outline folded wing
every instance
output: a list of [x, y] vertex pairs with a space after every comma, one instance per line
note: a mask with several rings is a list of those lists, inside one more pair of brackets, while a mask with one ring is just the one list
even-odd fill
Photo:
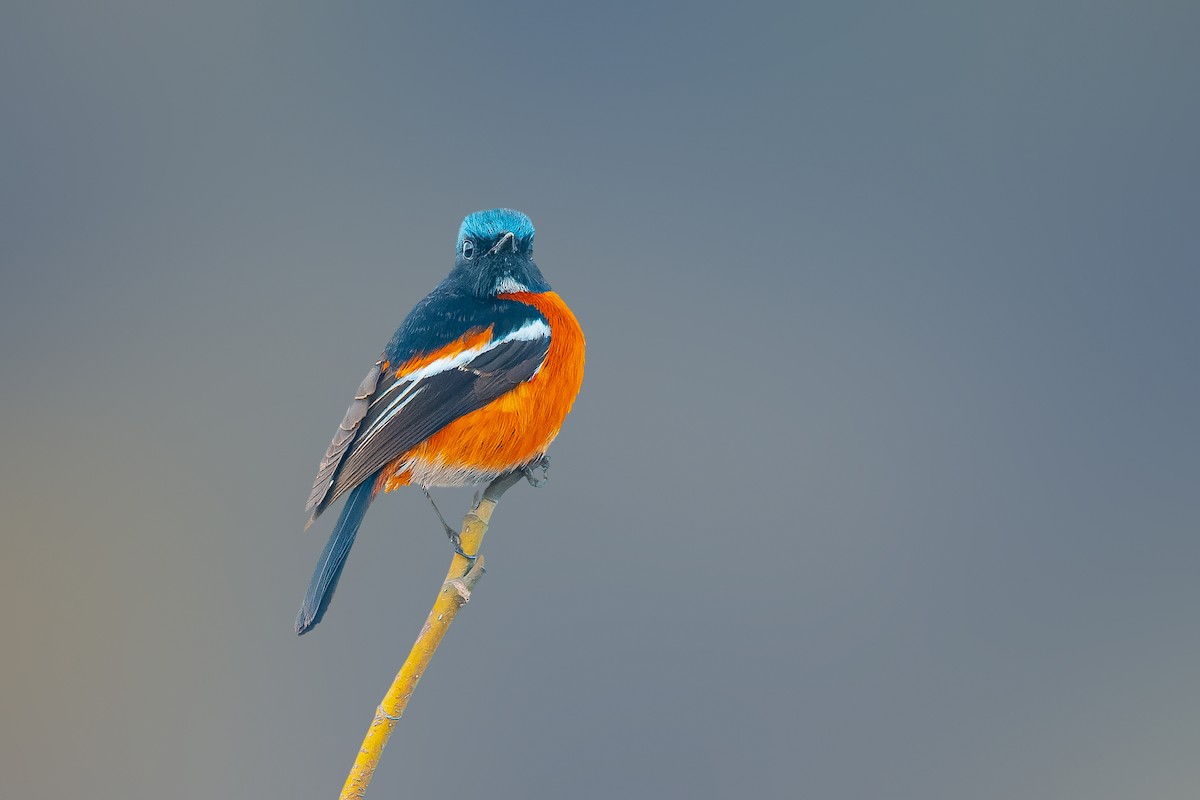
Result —
[[326, 507], [374, 473], [456, 419], [491, 402], [536, 374], [548, 352], [551, 332], [545, 321], [537, 318], [498, 338], [471, 337], [474, 344], [407, 371], [388, 371], [382, 358], [367, 374], [323, 458], [307, 505], [314, 521]]

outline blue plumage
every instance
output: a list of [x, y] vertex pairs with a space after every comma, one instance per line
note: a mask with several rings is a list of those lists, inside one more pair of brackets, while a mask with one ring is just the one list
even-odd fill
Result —
[[492, 241], [506, 232], [511, 232], [525, 247], [531, 243], [535, 233], [534, 227], [529, 217], [518, 211], [507, 209], [492, 209], [473, 213], [465, 218], [460, 228], [456, 247], [460, 253], [464, 239], [469, 238]]
[[301, 610], [297, 618], [295, 627], [297, 634], [304, 634], [320, 621], [334, 592], [359, 528], [372, 498], [376, 474], [359, 484], [349, 495], [324, 549], [304, 598]]
[[469, 331], [493, 327], [493, 339], [499, 339], [536, 319], [546, 320], [542, 314], [527, 304], [496, 298], [478, 298], [448, 278], [419, 303], [406, 317], [389, 342], [384, 352], [391, 364], [401, 365], [419, 353], [431, 352], [458, 339]]

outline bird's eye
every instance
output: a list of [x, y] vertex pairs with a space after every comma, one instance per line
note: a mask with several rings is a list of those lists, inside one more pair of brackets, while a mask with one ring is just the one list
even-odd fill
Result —
[[469, 239], [465, 239], [462, 244], [462, 254], [463, 258], [469, 260], [473, 258], [474, 252], [474, 243]]

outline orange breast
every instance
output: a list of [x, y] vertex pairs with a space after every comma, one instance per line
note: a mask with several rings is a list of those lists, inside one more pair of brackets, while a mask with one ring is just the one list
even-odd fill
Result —
[[[577, 320], [561, 298], [555, 292], [535, 293], [523, 292], [499, 295], [504, 299], [515, 300], [537, 308], [546, 318], [551, 331], [550, 347], [540, 370], [535, 376], [486, 406], [457, 419], [394, 462], [394, 468], [385, 470], [387, 491], [408, 484], [416, 473], [417, 481], [426, 482], [424, 475], [434, 476], [444, 470], [499, 474], [530, 462], [544, 453], [559, 431], [582, 384], [585, 359], [585, 339]], [[432, 485], [454, 485], [434, 478]]]

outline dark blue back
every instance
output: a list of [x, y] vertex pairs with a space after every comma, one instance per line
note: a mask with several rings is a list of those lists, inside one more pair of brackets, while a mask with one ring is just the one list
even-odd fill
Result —
[[433, 351], [461, 337], [470, 330], [494, 326], [493, 335], [498, 339], [532, 321], [539, 320], [546, 321], [544, 316], [534, 307], [516, 301], [493, 298], [480, 298], [462, 289], [456, 280], [448, 277], [426, 297], [414, 307], [390, 340], [385, 351], [386, 357], [392, 364], [402, 364], [418, 354]]

